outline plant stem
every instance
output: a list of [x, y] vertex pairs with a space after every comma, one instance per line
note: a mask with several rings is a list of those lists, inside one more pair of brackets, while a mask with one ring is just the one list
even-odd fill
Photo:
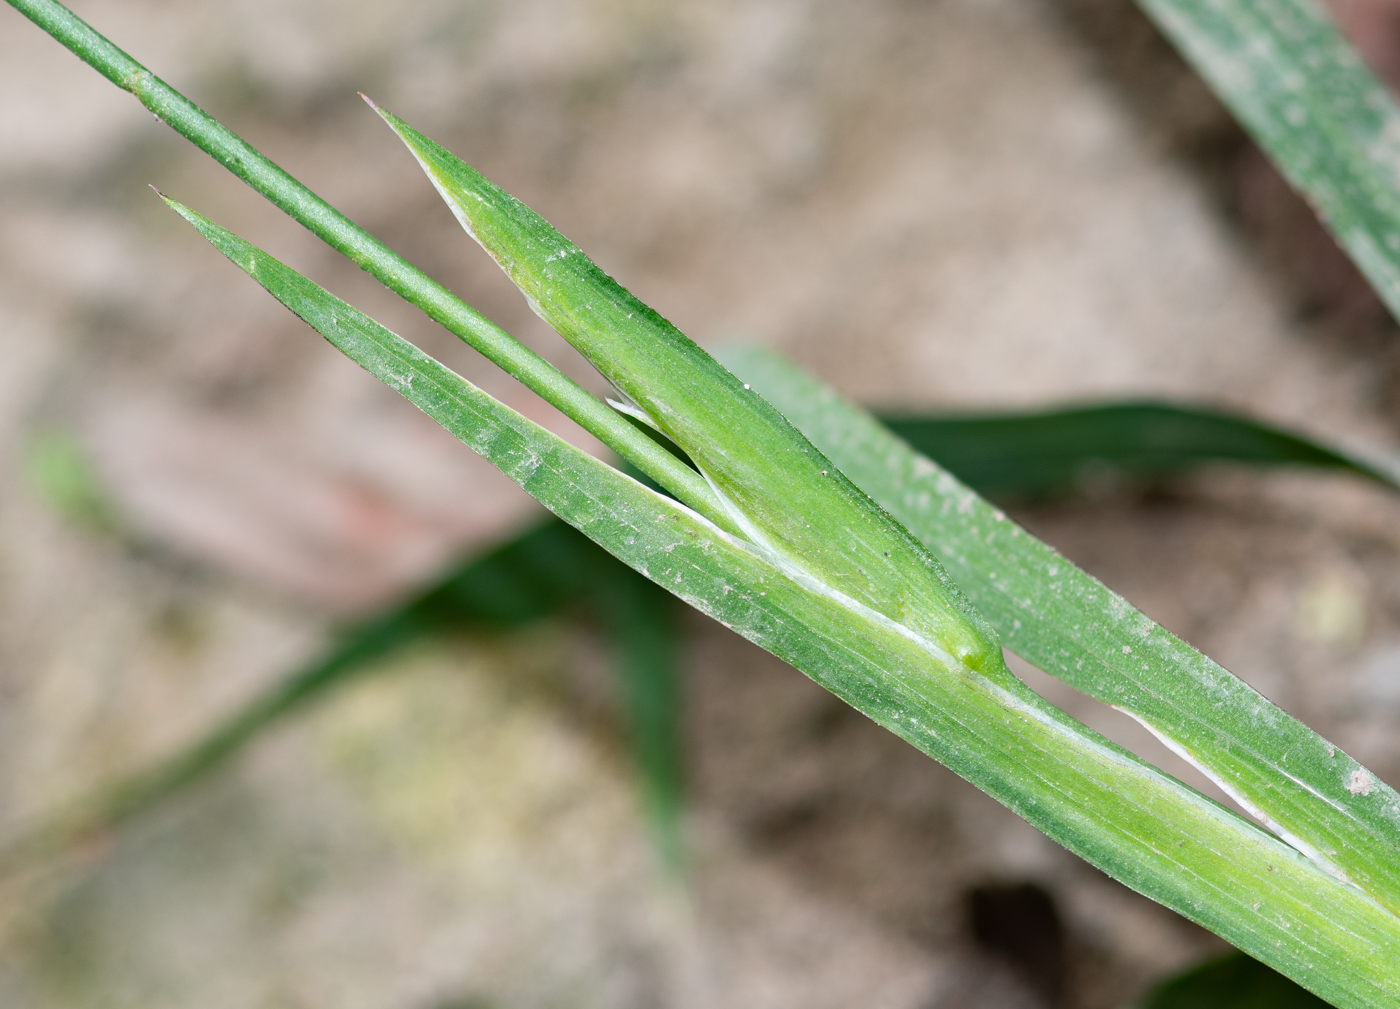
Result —
[[9, 4], [123, 90], [130, 92], [151, 112], [329, 245], [507, 372], [682, 501], [732, 533], [736, 531], [731, 519], [703, 478], [551, 364], [367, 232], [96, 31], [57, 0], [8, 0]]

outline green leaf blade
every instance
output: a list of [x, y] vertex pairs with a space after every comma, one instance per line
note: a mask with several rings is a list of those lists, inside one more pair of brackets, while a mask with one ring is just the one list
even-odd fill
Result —
[[1304, 194], [1395, 316], [1400, 319], [1400, 109], [1317, 5], [1307, 0], [1137, 0], [1141, 6], [1215, 90], [1297, 190]]
[[1098, 404], [1019, 413], [881, 417], [882, 424], [983, 495], [1039, 496], [1064, 492], [1101, 477], [1156, 478], [1173, 475], [1206, 463], [1225, 462], [1258, 465], [1295, 465], [1353, 471], [1392, 488], [1400, 486], [1395, 463], [1322, 445], [1291, 432], [1222, 411], [1163, 402], [1144, 401]]
[[1021, 814], [1053, 838], [1135, 888], [1193, 918], [1347, 1009], [1400, 1000], [1400, 926], [1394, 916], [1353, 887], [1343, 886], [1297, 852], [1081, 726], [1017, 682], [981, 676], [888, 619], [803, 583], [701, 517], [569, 445], [496, 401], [361, 314], [259, 251], [190, 212], [181, 210], [216, 246], [360, 364], [385, 380], [605, 549], [677, 596], [779, 656]]
[[1400, 913], [1400, 795], [1361, 765], [1185, 642], [1161, 628], [1112, 591], [1024, 531], [942, 469], [910, 448], [871, 417], [771, 353], [736, 347], [725, 359], [802, 428], [835, 462], [935, 552], [1016, 654], [1079, 690], [1132, 715], [1298, 846], [1356, 883], [1392, 910]]
[[726, 502], [736, 523], [748, 538], [782, 564], [938, 642], [963, 661], [991, 675], [1005, 675], [995, 636], [926, 551], [823, 457], [784, 418], [666, 320], [616, 282], [541, 217], [444, 148], [381, 108], [379, 113], [407, 145], [464, 228], [497, 260], [537, 313], [573, 345], [690, 457]]
[[728, 521], [713, 492], [702, 479], [623, 421], [581, 386], [351, 220], [88, 25], [56, 0], [7, 0], [15, 8], [123, 90], [128, 91], [159, 118], [327, 244], [493, 362], [670, 491], [723, 526]]

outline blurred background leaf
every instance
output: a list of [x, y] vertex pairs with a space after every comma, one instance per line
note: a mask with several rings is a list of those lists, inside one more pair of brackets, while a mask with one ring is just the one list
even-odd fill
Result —
[[266, 730], [361, 674], [375, 670], [377, 661], [425, 635], [467, 631], [509, 631], [576, 606], [590, 611], [610, 631], [618, 652], [619, 680], [632, 727], [637, 761], [659, 849], [670, 864], [678, 864], [680, 799], [679, 700], [676, 679], [676, 624], [672, 599], [561, 521], [550, 520], [460, 565], [439, 582], [402, 606], [345, 629], [323, 656], [274, 685], [173, 757], [89, 797], [7, 846], [4, 862], [11, 865], [112, 828], [199, 780], [231, 758]]
[[63, 518], [97, 532], [110, 533], [120, 529], [118, 510], [95, 472], [90, 458], [79, 441], [67, 432], [55, 429], [45, 429], [35, 432], [26, 445], [24, 462], [27, 481], [30, 487], [47, 506]]
[[1325, 1009], [1328, 1003], [1302, 988], [1289, 979], [1243, 953], [1235, 953], [1192, 968], [1159, 984], [1134, 1009]]
[[889, 416], [882, 418], [891, 430], [984, 495], [1007, 498], [1039, 497], [1090, 489], [1116, 479], [1153, 479], [1171, 476], [1206, 464], [1233, 463], [1266, 466], [1305, 466], [1349, 470], [1395, 488], [1398, 472], [1393, 462], [1369, 460], [1240, 415], [1199, 407], [1145, 401], [1086, 405], [1040, 412], [975, 414], [921, 417]]

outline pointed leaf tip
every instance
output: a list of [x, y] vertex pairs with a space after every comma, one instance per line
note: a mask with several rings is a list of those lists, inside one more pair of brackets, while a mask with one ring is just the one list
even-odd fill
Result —
[[161, 193], [157, 190], [158, 194], [165, 204], [207, 236], [205, 226], [213, 223], [184, 205]]
[[204, 218], [177, 201], [167, 196], [153, 184], [149, 186], [155, 194], [164, 202], [166, 206], [173, 210], [181, 216], [188, 222], [200, 229], [200, 223], [205, 220]]
[[612, 385], [630, 398], [688, 455], [726, 503], [730, 518], [762, 549], [912, 630], [969, 668], [1000, 678], [1010, 677], [991, 629], [969, 606], [925, 549], [833, 468], [775, 409], [751, 392], [671, 324], [617, 283], [544, 219], [465, 162], [387, 111], [379, 113], [401, 138], [466, 231], [487, 251], [528, 298], [531, 308], [586, 357]]

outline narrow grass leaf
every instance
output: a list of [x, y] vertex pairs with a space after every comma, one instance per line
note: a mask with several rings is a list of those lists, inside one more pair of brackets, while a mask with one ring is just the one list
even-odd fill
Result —
[[[462, 562], [440, 582], [393, 609], [346, 630], [328, 654], [272, 687], [172, 759], [76, 805], [78, 811], [35, 833], [44, 843], [21, 846], [41, 853], [97, 831], [111, 829], [223, 765], [262, 732], [329, 693], [386, 652], [423, 634], [479, 627], [508, 629], [544, 619], [591, 597], [610, 623], [639, 771], [663, 857], [669, 865], [682, 862], [681, 809], [684, 795], [680, 729], [681, 703], [675, 648], [679, 633], [672, 614], [638, 587], [651, 585], [565, 523], [553, 518], [482, 554]], [[1028, 497], [1071, 490], [1086, 469], [1109, 465], [1126, 474], [1164, 476], [1213, 461], [1346, 469], [1394, 486], [1384, 465], [1241, 416], [1165, 403], [1109, 403], [1070, 409], [1025, 413], [880, 417], [881, 423], [981, 493]], [[670, 440], [656, 433], [668, 451], [681, 452]]]
[[1394, 916], [1354, 887], [1343, 885], [1298, 852], [1077, 723], [1014, 679], [984, 676], [937, 646], [873, 611], [797, 578], [742, 540], [535, 425], [351, 307], [229, 232], [175, 205], [218, 249], [349, 356], [410, 400], [599, 545], [677, 596], [792, 664], [875, 720], [976, 784], [1064, 845], [1129, 885], [1192, 918], [1346, 1009], [1400, 1000], [1400, 926]]
[[1396, 317], [1400, 319], [1400, 114], [1390, 96], [1313, 0], [1138, 0], [1139, 4], [1202, 75], [1298, 191], [1302, 192]]
[[1079, 690], [1131, 714], [1301, 852], [1338, 879], [1348, 879], [1394, 911], [1400, 910], [1400, 795], [1364, 767], [1185, 642], [1161, 628], [1109, 589], [1024, 531], [956, 479], [884, 428], [871, 416], [772, 353], [735, 347], [724, 359], [769, 398], [862, 487], [937, 553], [1014, 653]]
[[15, 8], [113, 83], [137, 98], [146, 108], [323, 241], [574, 420], [619, 455], [713, 521], [725, 526], [728, 517], [709, 485], [554, 366], [349, 219], [55, 0], [6, 0]]
[[[544, 315], [562, 318], [561, 332], [599, 351], [595, 363], [698, 463], [709, 485], [694, 485], [694, 474], [610, 411], [606, 417], [501, 332], [464, 324], [461, 303], [445, 304], [412, 268], [339, 218], [315, 197], [51, 0], [9, 1], [327, 240], [464, 337], [477, 341], [541, 394], [567, 406], [665, 475], [656, 478], [710, 518], [656, 493], [534, 425], [294, 272], [191, 212], [177, 207], [214, 244], [338, 347], [428, 413], [596, 542], [661, 585], [772, 651], [992, 794], [1059, 841], [1137, 889], [1185, 913], [1339, 1005], [1360, 1007], [1400, 1000], [1400, 934], [1395, 916], [1361, 891], [1325, 871], [1326, 850], [1306, 857], [1073, 722], [1006, 673], [993, 634], [911, 536], [859, 493], [778, 415], [738, 391], [716, 366], [653, 315], [619, 332], [631, 295], [581, 263], [535, 257], [541, 251], [569, 252], [570, 245], [482, 191], [463, 190], [504, 227], [496, 254], [524, 252], [521, 284]], [[1347, 780], [1353, 797], [1381, 791], [1359, 767]], [[724, 532], [733, 523], [753, 542]], [[454, 207], [468, 220], [475, 206]]]
[[660, 315], [628, 292], [537, 214], [452, 154], [385, 110], [377, 110], [415, 156], [466, 231], [487, 250], [522, 291], [535, 312], [556, 329], [693, 461], [730, 508], [731, 517], [749, 540], [787, 571], [846, 597], [943, 644], [955, 657], [989, 675], [1007, 677], [995, 637], [924, 548], [857, 489], [776, 411]]
[[1294, 433], [1228, 412], [1170, 403], [1145, 401], [1095, 404], [1031, 412], [919, 416], [880, 416], [881, 422], [902, 439], [983, 495], [1027, 497], [1065, 493], [1108, 480], [1168, 477], [1204, 464], [1220, 462], [1268, 466], [1302, 466], [1348, 470], [1394, 488], [1400, 485], [1400, 469], [1393, 460], [1329, 447]]

